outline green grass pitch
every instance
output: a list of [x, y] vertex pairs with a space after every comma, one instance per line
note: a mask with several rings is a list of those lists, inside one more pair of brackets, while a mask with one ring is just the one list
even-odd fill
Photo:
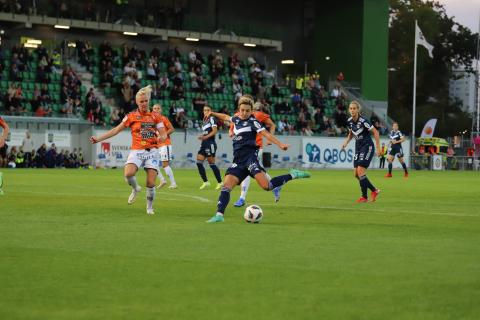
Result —
[[[243, 210], [232, 207], [239, 194], [239, 188], [234, 189], [224, 224], [209, 225], [204, 222], [215, 213], [218, 190], [197, 190], [201, 182], [195, 170], [175, 170], [179, 189], [158, 191], [155, 205], [155, 217], [145, 214], [145, 191], [131, 207], [126, 203], [130, 191], [120, 170], [4, 170], [5, 195], [0, 197], [0, 319], [323, 319], [480, 319], [480, 172], [413, 172], [407, 181], [395, 170], [393, 179], [383, 179], [384, 171], [371, 171], [369, 177], [382, 191], [376, 203], [358, 204], [353, 203], [360, 195], [357, 181], [353, 179], [351, 171], [313, 171], [311, 179], [293, 181], [284, 187], [280, 203], [274, 205], [272, 194], [261, 190], [252, 182], [248, 203], [261, 205], [266, 216], [261, 224], [251, 225], [243, 221]], [[138, 178], [143, 186], [145, 178], [143, 171]], [[272, 170], [272, 176], [283, 171]]]

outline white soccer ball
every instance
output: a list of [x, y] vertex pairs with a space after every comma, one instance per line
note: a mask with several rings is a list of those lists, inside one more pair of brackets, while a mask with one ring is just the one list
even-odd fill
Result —
[[246, 222], [251, 223], [259, 223], [262, 221], [263, 217], [263, 212], [261, 208], [257, 205], [250, 205], [245, 209], [244, 218]]

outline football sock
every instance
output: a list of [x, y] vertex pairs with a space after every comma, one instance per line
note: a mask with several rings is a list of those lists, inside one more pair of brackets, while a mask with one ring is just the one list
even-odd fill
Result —
[[368, 198], [367, 192], [368, 186], [368, 180], [366, 176], [360, 176], [359, 178], [359, 182], [361, 189], [362, 193], [362, 197], [367, 198]]
[[402, 166], [406, 174], [407, 172], [408, 174], [408, 171], [405, 163], [402, 163]]
[[204, 169], [203, 161], [197, 161], [197, 167], [200, 175], [203, 181], [206, 182], [208, 181], [206, 174], [205, 167]]
[[224, 214], [226, 208], [230, 200], [230, 195], [231, 189], [230, 189], [226, 187], [222, 187], [217, 206], [217, 214], [219, 213]]
[[245, 199], [249, 188], [250, 182], [250, 176], [248, 176], [242, 181], [241, 186], [241, 191], [240, 198]]
[[158, 176], [161, 182], [163, 183], [165, 180], [164, 176], [162, 174], [160, 168], [158, 171]]
[[153, 203], [155, 196], [155, 187], [147, 187], [146, 190], [147, 208], [148, 209], [153, 209]]
[[164, 167], [165, 172], [168, 176], [170, 180], [170, 184], [172, 185], [176, 185], [175, 179], [174, 176], [173, 171], [170, 166], [166, 166], [168, 167]]
[[367, 176], [365, 175], [364, 177], [367, 183], [368, 190], [369, 188], [371, 191], [375, 191], [376, 189], [373, 185], [369, 180]]
[[218, 183], [221, 183], [222, 181], [220, 171], [216, 165], [217, 164], [210, 164], [210, 167], [214, 173], [216, 179]]
[[126, 180], [128, 184], [133, 188], [131, 189], [135, 189], [135, 191], [138, 187], [138, 183], [137, 185], [136, 177], [134, 176], [130, 176], [132, 177], [126, 177]]
[[388, 164], [388, 171], [390, 175], [392, 171], [392, 164], [390, 161]]
[[270, 180], [269, 186], [269, 190], [272, 190], [278, 187], [283, 185], [289, 181], [293, 179], [291, 174], [285, 174], [287, 175], [283, 175], [275, 177]]

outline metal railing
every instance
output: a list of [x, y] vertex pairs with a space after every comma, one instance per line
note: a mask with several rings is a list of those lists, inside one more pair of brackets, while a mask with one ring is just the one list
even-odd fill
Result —
[[476, 157], [460, 156], [441, 156], [441, 166], [437, 163], [435, 166], [434, 159], [430, 154], [424, 155], [410, 155], [410, 168], [418, 170], [472, 170], [480, 170], [480, 158]]

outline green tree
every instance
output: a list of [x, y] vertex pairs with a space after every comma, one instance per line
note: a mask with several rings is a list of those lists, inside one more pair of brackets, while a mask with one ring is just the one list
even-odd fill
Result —
[[411, 131], [412, 115], [413, 75], [415, 24], [415, 19], [428, 42], [434, 46], [433, 59], [428, 56], [428, 52], [422, 46], [418, 46], [417, 57], [417, 102], [416, 133], [420, 132], [424, 124], [429, 118], [436, 117], [438, 121], [435, 136], [451, 136], [470, 127], [471, 123], [471, 116], [461, 111], [457, 102], [449, 101], [449, 81], [452, 77], [452, 66], [465, 66], [472, 72], [472, 61], [475, 57], [477, 35], [472, 33], [469, 29], [456, 22], [446, 14], [444, 6], [434, 1], [408, 0], [390, 0], [389, 63], [389, 116], [398, 121], [404, 131]]

